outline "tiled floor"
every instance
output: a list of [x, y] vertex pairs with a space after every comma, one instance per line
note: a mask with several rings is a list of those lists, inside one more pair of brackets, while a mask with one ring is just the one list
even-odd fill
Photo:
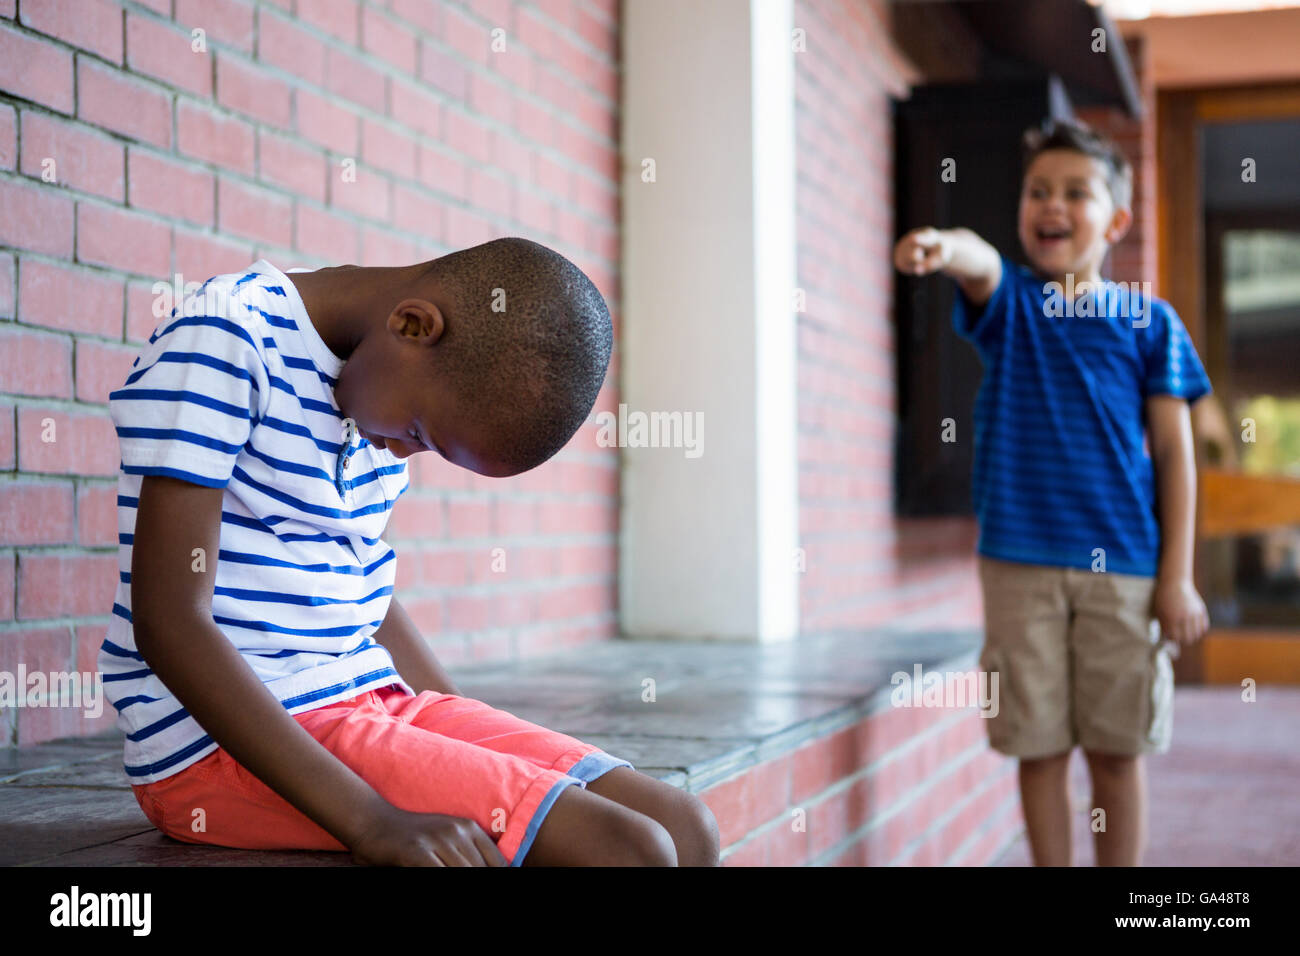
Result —
[[[1242, 702], [1240, 689], [1229, 687], [1186, 687], [1176, 691], [1173, 742], [1168, 754], [1146, 758], [1149, 788], [1149, 845], [1143, 863], [1148, 866], [1221, 866], [1300, 865], [1300, 697], [1300, 688], [1259, 686], [1255, 703]], [[1075, 865], [1090, 865], [1094, 859], [1090, 826], [1090, 789], [1083, 755], [1076, 750], [1071, 766], [1074, 856]], [[997, 862], [1004, 867], [1030, 864], [1028, 843], [1022, 835]]]

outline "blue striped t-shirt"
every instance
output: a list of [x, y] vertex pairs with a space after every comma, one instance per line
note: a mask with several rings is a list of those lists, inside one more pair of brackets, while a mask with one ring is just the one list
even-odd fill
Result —
[[218, 747], [146, 664], [132, 640], [130, 572], [137, 503], [143, 475], [168, 476], [223, 490], [219, 555], [192, 556], [216, 565], [212, 619], [285, 709], [294, 714], [394, 683], [413, 693], [401, 679], [387, 650], [371, 638], [386, 617], [393, 589], [396, 555], [381, 538], [395, 502], [409, 484], [405, 461], [360, 439], [351, 441], [342, 478], [335, 470], [345, 449], [343, 417], [334, 400], [334, 386], [343, 364], [318, 335], [291, 280], [263, 259], [244, 272], [213, 277], [158, 326], [121, 387], [110, 395], [110, 408], [122, 453], [118, 484], [119, 578], [112, 618], [98, 660], [106, 692], [126, 736], [124, 766], [133, 784], [150, 783], [175, 774]]
[[958, 288], [953, 309], [954, 328], [975, 345], [985, 369], [975, 404], [973, 500], [980, 527], [978, 553], [998, 560], [1090, 569], [1101, 556], [1108, 572], [1155, 576], [1161, 542], [1154, 471], [1145, 436], [1145, 398], [1164, 393], [1194, 401], [1210, 391], [1210, 384], [1184, 326], [1170, 305], [1124, 284], [1108, 282], [1067, 304], [1058, 287], [1003, 257], [1001, 283], [983, 309], [973, 306]]

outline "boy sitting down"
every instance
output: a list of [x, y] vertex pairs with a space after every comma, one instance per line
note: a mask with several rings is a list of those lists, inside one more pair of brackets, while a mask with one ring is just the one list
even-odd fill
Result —
[[974, 409], [975, 467], [973, 481], [985, 615], [984, 671], [999, 673], [1000, 709], [986, 722], [992, 748], [1019, 758], [1020, 794], [1034, 861], [1040, 865], [1068, 865], [1072, 858], [1067, 762], [1075, 744], [1085, 751], [1093, 786], [1093, 817], [1100, 865], [1139, 863], [1145, 842], [1146, 818], [1142, 754], [1166, 752], [1171, 741], [1173, 680], [1167, 642], [1188, 643], [1202, 636], [1208, 625], [1205, 606], [1192, 583], [1195, 475], [1189, 405], [1211, 390], [1205, 373], [1180, 319], [1166, 301], [1100, 278], [1102, 260], [1130, 225], [1131, 168], [1116, 146], [1079, 124], [1060, 123], [1026, 134], [1026, 164], [1019, 204], [1019, 238], [1032, 268], [1019, 267], [969, 230], [922, 228], [906, 234], [895, 246], [896, 268], [917, 276], [941, 270], [959, 285], [952, 321], [983, 359], [984, 375]]
[[407, 865], [718, 865], [717, 823], [700, 799], [635, 771], [626, 761], [461, 695], [393, 595], [396, 556], [382, 538], [394, 504], [409, 483], [405, 459], [424, 450], [484, 476], [507, 477], [539, 466], [562, 448], [587, 418], [603, 382], [613, 343], [607, 306], [588, 278], [567, 259], [537, 243], [510, 237], [407, 267], [280, 271], [263, 259], [241, 273], [214, 277], [158, 327], [110, 404], [122, 451], [119, 482], [120, 584], [98, 665], [126, 738], [124, 763], [142, 810], [159, 830], [181, 841], [252, 849], [349, 850], [358, 863]]

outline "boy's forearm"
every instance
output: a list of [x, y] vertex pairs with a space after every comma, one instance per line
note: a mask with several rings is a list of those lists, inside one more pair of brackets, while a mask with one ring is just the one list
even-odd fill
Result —
[[201, 726], [234, 759], [349, 848], [375, 815], [388, 808], [387, 802], [364, 781], [307, 733], [272, 695], [210, 617], [195, 613], [166, 617], [167, 624], [149, 629], [136, 620], [136, 644], [146, 662]]
[[409, 616], [395, 597], [390, 600], [389, 609], [382, 625], [373, 635], [374, 639], [388, 650], [401, 676], [417, 693], [426, 690], [462, 696]]
[[1193, 566], [1195, 523], [1196, 477], [1194, 457], [1189, 444], [1185, 448], [1180, 441], [1159, 454], [1154, 461], [1157, 479], [1161, 545], [1158, 572], [1158, 579], [1163, 582], [1191, 581], [1193, 577]]
[[976, 233], [971, 230], [961, 227], [943, 230], [953, 243], [953, 253], [951, 261], [943, 270], [945, 274], [959, 281], [973, 281], [986, 279], [993, 274], [1000, 264], [1000, 257], [996, 250]]

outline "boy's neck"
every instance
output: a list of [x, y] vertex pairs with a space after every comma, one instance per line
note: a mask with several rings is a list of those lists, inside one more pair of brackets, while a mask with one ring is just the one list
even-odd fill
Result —
[[346, 361], [367, 333], [378, 323], [382, 323], [414, 277], [425, 266], [419, 264], [405, 267], [361, 267], [350, 265], [325, 268], [310, 272], [288, 274], [299, 294], [313, 326], [324, 343], [336, 356]]

